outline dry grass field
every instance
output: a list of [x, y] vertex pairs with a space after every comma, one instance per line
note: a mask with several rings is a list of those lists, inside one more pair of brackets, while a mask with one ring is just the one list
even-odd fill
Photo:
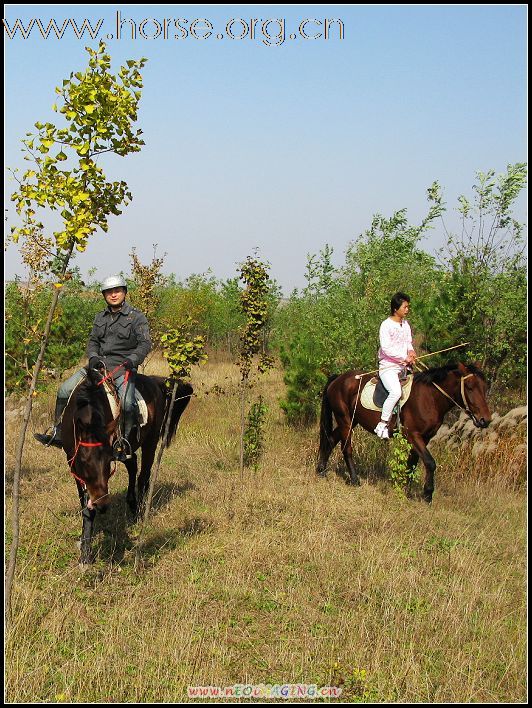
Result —
[[[512, 444], [501, 441], [500, 453], [484, 460], [437, 450], [436, 490], [432, 506], [400, 495], [384, 477], [387, 444], [363, 433], [355, 434], [355, 450], [362, 468], [362, 487], [346, 486], [338, 453], [333, 456], [327, 480], [314, 475], [318, 429], [299, 431], [286, 427], [277, 403], [283, 389], [281, 373], [274, 369], [255, 390], [264, 394], [269, 406], [265, 455], [258, 471], [238, 472], [239, 405], [237, 368], [230, 364], [212, 361], [192, 375], [197, 395], [184, 413], [175, 441], [165, 454], [155, 490], [154, 511], [142, 547], [142, 564], [135, 568], [134, 549], [139, 527], [128, 520], [125, 507], [126, 471], [121, 464], [111, 481], [112, 503], [107, 515], [98, 517], [94, 546], [98, 559], [88, 571], [79, 570], [77, 542], [81, 526], [77, 494], [62, 451], [40, 447], [30, 435], [42, 426], [42, 411], [36, 413], [28, 435], [22, 484], [21, 543], [13, 601], [14, 622], [6, 643], [6, 701], [17, 702], [188, 702], [187, 687], [301, 683], [341, 687], [346, 702], [524, 702], [526, 698], [526, 498], [522, 483], [524, 460], [512, 457]], [[6, 436], [7, 511], [16, 432], [16, 424], [9, 423]], [[162, 363], [151, 362], [152, 373], [162, 373]]]

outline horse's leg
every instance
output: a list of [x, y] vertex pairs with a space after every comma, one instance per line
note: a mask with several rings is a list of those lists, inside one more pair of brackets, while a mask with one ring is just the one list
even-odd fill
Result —
[[84, 565], [92, 563], [91, 545], [94, 521], [96, 513], [96, 509], [89, 510], [87, 506], [89, 499], [88, 493], [76, 478], [76, 484], [80, 501], [82, 517], [82, 532], [80, 538], [80, 552], [79, 564]]
[[148, 489], [150, 479], [151, 469], [154, 460], [157, 444], [157, 440], [151, 440], [149, 439], [144, 441], [142, 446], [141, 469], [138, 479], [137, 490], [138, 494], [137, 515], [141, 513], [144, 503], [145, 496]]
[[81, 484], [76, 477], [75, 479], [82, 512], [85, 507], [88, 501], [88, 498], [86, 490]]
[[317, 467], [317, 472], [319, 476], [326, 477], [326, 469], [328, 460], [334, 448], [340, 439], [340, 429], [337, 427], [327, 439], [327, 443], [321, 446], [319, 459]]
[[137, 457], [134, 452], [131, 459], [124, 462], [125, 465], [128, 472], [129, 479], [126, 499], [128, 507], [131, 513], [135, 515], [137, 512], [137, 499], [135, 489], [138, 466], [137, 461]]
[[419, 461], [419, 455], [413, 446], [410, 451], [409, 456], [406, 463], [407, 469], [408, 480], [407, 485], [407, 494], [410, 495], [412, 489], [413, 481], [413, 475]]
[[79, 562], [80, 565], [86, 565], [93, 562], [91, 547], [92, 538], [96, 508], [88, 509], [86, 504], [82, 510], [82, 531], [80, 545], [80, 550], [81, 550]]
[[411, 441], [414, 446], [414, 450], [410, 453], [409, 462], [412, 455], [412, 453], [417, 453], [422, 460], [425, 467], [425, 476], [423, 490], [423, 498], [427, 503], [431, 503], [434, 490], [434, 475], [436, 467], [436, 462], [428, 450], [424, 438], [418, 433], [414, 433], [411, 437]]
[[417, 466], [419, 459], [419, 455], [413, 446], [407, 460], [407, 466], [408, 474], [412, 474]]
[[360, 482], [354, 464], [352, 453], [352, 429], [350, 417], [346, 420], [339, 424], [339, 427], [342, 444], [342, 451], [350, 476], [350, 485], [359, 486]]

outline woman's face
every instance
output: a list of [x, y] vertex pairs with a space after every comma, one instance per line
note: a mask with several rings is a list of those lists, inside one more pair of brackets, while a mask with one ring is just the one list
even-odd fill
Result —
[[409, 304], [406, 300], [404, 301], [403, 301], [400, 307], [396, 310], [394, 314], [402, 318], [406, 317], [409, 311], [410, 307], [409, 308]]

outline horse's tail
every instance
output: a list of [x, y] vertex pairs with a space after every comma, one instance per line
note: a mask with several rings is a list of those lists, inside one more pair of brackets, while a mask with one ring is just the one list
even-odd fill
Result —
[[181, 416], [188, 404], [193, 393], [193, 387], [188, 383], [180, 382], [177, 389], [175, 399], [171, 411], [168, 411], [172, 398], [172, 390], [166, 390], [166, 410], [165, 421], [170, 414], [170, 423], [165, 447], [169, 447], [176, 433], [177, 427]]
[[322, 402], [320, 420], [320, 456], [328, 451], [331, 445], [331, 441], [330, 440], [333, 428], [333, 423], [332, 410], [327, 393], [328, 388], [331, 382], [338, 378], [339, 374], [335, 374], [330, 376], [324, 388], [322, 396]]

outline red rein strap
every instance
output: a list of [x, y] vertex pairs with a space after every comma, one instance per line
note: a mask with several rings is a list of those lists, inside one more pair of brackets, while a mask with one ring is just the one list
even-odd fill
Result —
[[[68, 461], [70, 468], [71, 473], [85, 488], [86, 484], [85, 481], [75, 474], [74, 469], [74, 465], [77, 454], [80, 446], [85, 447], [98, 447], [103, 446], [103, 443], [101, 442], [92, 443], [79, 440], [76, 447], [73, 457]], [[116, 464], [111, 472], [110, 477], [115, 473], [116, 468]]]
[[[123, 367], [123, 364], [121, 364], [116, 367], [106, 376], [100, 380], [97, 384], [98, 386], [101, 385], [110, 378], [121, 368]], [[129, 371], [126, 372], [126, 377], [128, 378]]]

